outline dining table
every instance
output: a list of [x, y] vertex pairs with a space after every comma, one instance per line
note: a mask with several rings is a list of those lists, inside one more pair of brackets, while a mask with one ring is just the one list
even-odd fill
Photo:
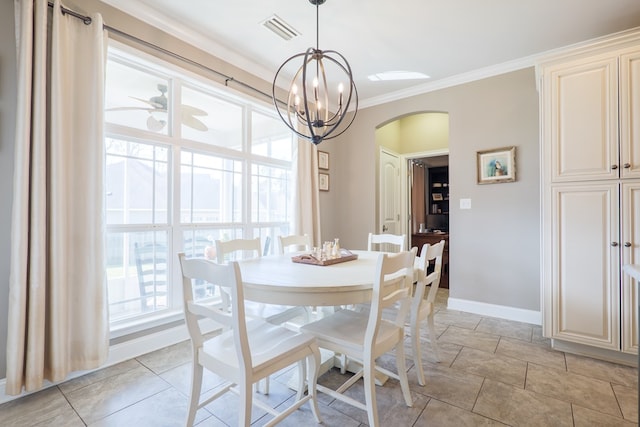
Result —
[[290, 253], [266, 256], [238, 261], [241, 272], [245, 299], [268, 304], [304, 306], [334, 306], [367, 303], [371, 301], [373, 283], [378, 259], [382, 256], [382, 252], [354, 250], [350, 253], [357, 255], [357, 259], [326, 265], [317, 265], [292, 261], [293, 257], [302, 253]]

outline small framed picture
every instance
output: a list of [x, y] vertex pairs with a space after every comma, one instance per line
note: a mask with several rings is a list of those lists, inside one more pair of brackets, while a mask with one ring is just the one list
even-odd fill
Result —
[[434, 201], [442, 201], [443, 199], [443, 195], [440, 193], [433, 193], [432, 196]]
[[319, 173], [319, 190], [322, 191], [329, 191], [329, 175], [324, 173]]
[[477, 180], [478, 184], [485, 184], [511, 182], [516, 181], [516, 173], [515, 156], [516, 146], [487, 150], [477, 152]]
[[318, 165], [319, 169], [328, 170], [329, 168], [329, 153], [327, 152], [322, 151], [318, 151]]

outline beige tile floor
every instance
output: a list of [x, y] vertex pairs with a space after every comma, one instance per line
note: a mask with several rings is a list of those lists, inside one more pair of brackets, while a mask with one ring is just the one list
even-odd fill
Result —
[[[383, 426], [401, 427], [406, 426], [625, 426], [638, 424], [638, 369], [552, 350], [538, 326], [454, 311], [446, 309], [447, 289], [439, 290], [436, 323], [441, 360], [437, 363], [427, 343], [424, 358], [427, 386], [417, 385], [413, 363], [408, 360], [409, 377], [414, 404], [410, 409], [405, 406], [399, 384], [392, 379], [377, 389], [379, 411]], [[0, 406], [0, 426], [181, 426], [186, 412], [190, 366], [190, 349], [187, 343], [181, 343], [84, 376]], [[320, 394], [320, 410], [325, 426], [354, 427], [366, 425], [366, 413]], [[200, 410], [196, 420], [198, 426], [235, 426], [238, 400], [230, 394]], [[294, 392], [285, 385], [290, 373], [284, 372], [272, 379], [270, 395], [255, 395], [276, 406], [293, 397]], [[280, 425], [296, 427], [316, 425], [306, 405]], [[209, 393], [221, 383], [218, 377], [205, 375], [204, 393]], [[337, 383], [341, 377], [338, 371], [331, 370], [319, 379], [322, 384]], [[258, 410], [253, 410], [253, 425], [260, 426], [271, 417]], [[361, 381], [347, 392], [354, 397], [363, 398]], [[379, 362], [384, 365], [392, 364], [393, 357], [385, 356]]]

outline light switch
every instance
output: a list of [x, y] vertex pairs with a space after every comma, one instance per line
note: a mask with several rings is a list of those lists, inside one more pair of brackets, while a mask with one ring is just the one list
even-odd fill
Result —
[[471, 209], [471, 199], [467, 198], [463, 199], [460, 199], [460, 209], [463, 210], [467, 209]]

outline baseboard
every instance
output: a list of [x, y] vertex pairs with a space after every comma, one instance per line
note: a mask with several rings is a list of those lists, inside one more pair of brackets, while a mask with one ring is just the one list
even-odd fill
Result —
[[538, 311], [529, 310], [506, 306], [491, 304], [475, 301], [459, 299], [450, 297], [448, 300], [448, 309], [462, 311], [480, 315], [494, 317], [509, 320], [538, 325], [542, 325], [542, 313]]
[[[184, 323], [183, 324], [147, 335], [142, 336], [113, 345], [109, 348], [109, 354], [106, 363], [98, 369], [93, 370], [72, 372], [63, 382], [81, 376], [99, 369], [102, 369], [168, 346], [176, 344], [189, 339], [188, 332]], [[6, 394], [6, 378], [0, 379], [0, 404], [31, 394], [25, 392], [16, 396], [10, 396]], [[210, 324], [205, 325], [201, 325], [204, 333], [211, 332], [219, 328], [218, 325]], [[58, 384], [45, 381], [45, 384], [41, 390]]]

